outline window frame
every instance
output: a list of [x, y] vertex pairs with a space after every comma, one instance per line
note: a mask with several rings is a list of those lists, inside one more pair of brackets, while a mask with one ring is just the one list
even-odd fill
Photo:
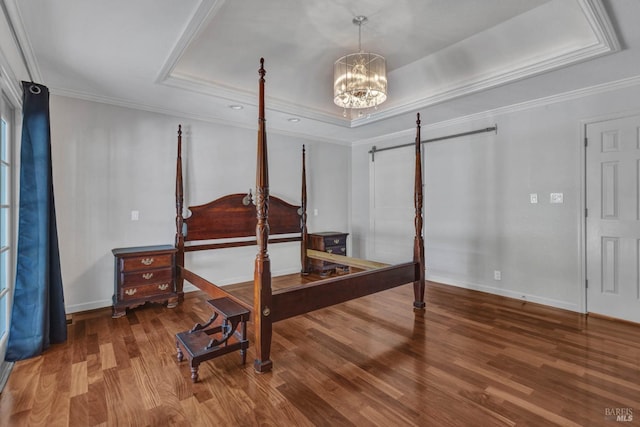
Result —
[[0, 186], [0, 191], [8, 191], [9, 195], [6, 200], [0, 196], [1, 209], [7, 209], [8, 221], [8, 232], [0, 240], [0, 253], [4, 252], [8, 254], [4, 268], [0, 273], [0, 280], [7, 279], [4, 285], [0, 284], [0, 316], [4, 317], [0, 321], [0, 374], [2, 374], [3, 363], [7, 348], [9, 331], [11, 326], [11, 312], [15, 283], [15, 274], [18, 220], [19, 160], [21, 107], [21, 103], [15, 90], [11, 87], [6, 75], [0, 70], [0, 116], [6, 124], [6, 142], [7, 154], [6, 159], [0, 159], [4, 165], [8, 167], [8, 184], [3, 182]]

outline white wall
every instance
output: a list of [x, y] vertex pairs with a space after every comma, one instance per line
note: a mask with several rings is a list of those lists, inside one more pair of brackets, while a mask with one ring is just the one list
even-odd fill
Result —
[[[429, 279], [579, 311], [584, 310], [584, 285], [582, 237], [582, 132], [584, 120], [640, 109], [640, 87], [633, 86], [574, 97], [559, 98], [449, 122], [423, 127], [423, 139], [499, 124], [499, 133], [479, 135], [425, 145], [425, 226], [427, 273]], [[110, 305], [113, 292], [113, 248], [174, 242], [174, 179], [177, 123], [182, 123], [185, 133], [185, 164], [186, 204], [199, 204], [231, 192], [243, 192], [254, 186], [256, 131], [243, 129], [56, 96], [51, 99], [54, 180], [65, 296], [68, 313]], [[359, 143], [350, 148], [269, 133], [270, 192], [287, 200], [299, 202], [300, 148], [304, 142], [307, 146], [310, 231], [349, 230], [353, 256], [368, 258], [369, 225], [370, 149], [412, 141], [414, 124], [408, 123], [406, 132]], [[250, 247], [192, 255], [187, 263], [220, 285], [251, 279], [255, 249]], [[285, 273], [299, 270], [297, 244], [270, 246], [274, 273]], [[563, 205], [549, 205], [550, 192], [564, 192]], [[529, 193], [538, 193], [540, 202], [535, 206], [529, 203]], [[130, 211], [139, 210], [140, 221], [130, 221]], [[502, 271], [502, 281], [493, 280], [494, 269]]]
[[[178, 123], [183, 125], [183, 152], [185, 187], [185, 206], [202, 204], [229, 193], [241, 193], [255, 187], [256, 130], [238, 128], [57, 96], [51, 96], [51, 124], [54, 185], [64, 289], [67, 313], [111, 305], [113, 290], [113, 248], [173, 243], [175, 232], [175, 181], [176, 135]], [[348, 186], [349, 148], [276, 134], [268, 131], [270, 186], [271, 194], [296, 204], [300, 203], [301, 145], [307, 144], [308, 226], [310, 231], [346, 230], [348, 226]], [[190, 254], [186, 264], [196, 272], [220, 285], [252, 279], [255, 247], [247, 247]], [[270, 245], [272, 268], [275, 274], [299, 271], [299, 244]], [[131, 210], [139, 210], [139, 221], [131, 221]], [[313, 209], [318, 209], [318, 216], [313, 216]]]
[[[584, 204], [582, 179], [584, 155], [583, 140], [584, 121], [640, 109], [640, 85], [581, 96], [566, 96], [476, 116], [422, 128], [422, 140], [498, 125], [498, 134], [483, 134], [424, 145], [425, 232], [427, 279], [579, 311], [585, 310], [582, 234]], [[398, 135], [357, 143], [352, 150], [352, 231], [358, 236], [353, 245], [356, 256], [368, 257], [369, 242], [367, 238], [369, 219], [370, 155], [366, 153], [374, 145], [380, 147], [412, 142], [414, 123], [407, 123], [407, 131]], [[549, 198], [551, 192], [564, 193], [564, 204], [550, 205]], [[538, 193], [539, 204], [529, 203], [529, 193]], [[502, 280], [494, 280], [494, 270], [501, 270]], [[376, 159], [386, 154], [378, 153]]]

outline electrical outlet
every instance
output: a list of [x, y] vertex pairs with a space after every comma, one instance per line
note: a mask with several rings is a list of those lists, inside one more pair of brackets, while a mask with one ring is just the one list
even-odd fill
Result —
[[501, 271], [499, 270], [494, 270], [494, 280], [500, 281], [501, 279]]
[[555, 204], [562, 204], [563, 202], [563, 193], [550, 193], [550, 203]]

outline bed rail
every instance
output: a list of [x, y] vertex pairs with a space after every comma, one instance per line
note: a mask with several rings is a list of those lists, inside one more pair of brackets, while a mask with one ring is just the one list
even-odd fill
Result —
[[361, 269], [366, 270], [371, 270], [390, 266], [390, 264], [367, 260], [336, 254], [315, 250], [307, 249], [307, 257], [319, 260]]
[[214, 299], [225, 297], [231, 299], [241, 305], [245, 308], [251, 311], [252, 307], [232, 294], [227, 292], [221, 287], [214, 284], [191, 271], [186, 269], [183, 267], [177, 267], [180, 271], [181, 276], [190, 283], [191, 283], [206, 293]]
[[[184, 252], [192, 252], [204, 250], [208, 250], [228, 248], [237, 247], [250, 246], [254, 246], [258, 243], [254, 238], [253, 240], [233, 241], [221, 243], [213, 243], [190, 245], [185, 245]], [[290, 242], [299, 242], [303, 239], [300, 237], [285, 237], [281, 238], [269, 238], [269, 244], [285, 243]]]
[[419, 267], [415, 262], [410, 262], [402, 264], [394, 265], [374, 270], [351, 274], [347, 276], [336, 277], [274, 292], [273, 296], [271, 321], [275, 322], [287, 319], [302, 314], [379, 292], [413, 282], [416, 276], [416, 271]]

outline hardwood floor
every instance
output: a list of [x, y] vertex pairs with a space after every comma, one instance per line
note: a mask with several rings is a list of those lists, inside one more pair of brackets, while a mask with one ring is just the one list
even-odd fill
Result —
[[257, 374], [252, 371], [253, 347], [249, 348], [247, 365], [240, 365], [240, 355], [235, 353], [201, 364], [199, 383], [191, 384], [188, 362], [177, 363], [174, 336], [210, 316], [206, 295], [198, 291], [187, 295], [185, 302], [174, 309], [152, 304], [129, 312], [128, 316], [112, 320], [110, 308], [73, 316], [68, 343], [51, 347], [43, 356], [17, 363], [0, 398], [0, 425], [7, 426], [117, 426], [177, 425], [182, 426], [401, 426], [616, 426], [616, 414], [633, 420], [622, 425], [640, 425], [640, 327], [451, 287], [428, 283], [425, 316], [415, 316], [411, 309], [412, 288], [404, 286], [275, 324], [272, 349], [273, 373]]

